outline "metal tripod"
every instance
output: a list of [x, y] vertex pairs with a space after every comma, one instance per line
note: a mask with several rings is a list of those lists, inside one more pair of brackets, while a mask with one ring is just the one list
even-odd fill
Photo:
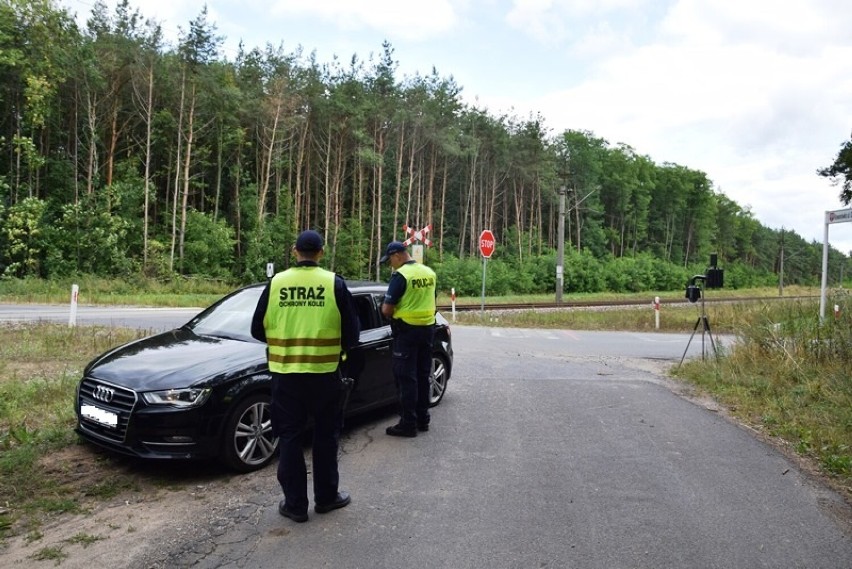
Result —
[[701, 294], [701, 313], [696, 322], [679, 364], [679, 366], [682, 365], [692, 340], [698, 329], [699, 325], [702, 325], [701, 338], [701, 354], [702, 360], [704, 360], [706, 351], [705, 346], [705, 336], [709, 337], [710, 345], [712, 346], [714, 354], [718, 357], [718, 353], [716, 343], [712, 335], [708, 318], [705, 311], [704, 295], [702, 289]]

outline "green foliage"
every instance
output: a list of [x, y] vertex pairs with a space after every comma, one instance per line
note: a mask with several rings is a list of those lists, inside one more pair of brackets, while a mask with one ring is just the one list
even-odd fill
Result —
[[46, 546], [48, 547], [41, 548], [29, 557], [36, 561], [54, 561], [57, 566], [65, 559], [69, 556], [64, 552], [61, 546]]
[[686, 269], [663, 261], [649, 254], [641, 254], [634, 257], [623, 257], [610, 259], [603, 267], [603, 275], [606, 282], [606, 290], [614, 292], [632, 292], [676, 290], [684, 286], [691, 276]]
[[77, 203], [62, 206], [60, 216], [56, 223], [45, 231], [48, 245], [45, 263], [45, 272], [48, 276], [61, 277], [79, 273], [98, 274], [106, 276], [130, 275], [138, 269], [137, 258], [130, 256], [128, 243], [130, 223], [127, 218], [121, 217], [111, 212], [106, 204], [98, 200], [85, 200]]
[[481, 259], [470, 257], [461, 259], [451, 254], [446, 254], [441, 262], [434, 262], [427, 258], [426, 262], [436, 273], [438, 281], [438, 287], [440, 291], [448, 292], [454, 287], [458, 296], [477, 296], [481, 293], [482, 279]]
[[6, 245], [5, 252], [0, 252], [4, 258], [2, 263], [6, 265], [3, 275], [12, 277], [41, 276], [41, 258], [45, 249], [44, 226], [44, 214], [47, 204], [42, 200], [35, 198], [26, 198], [8, 209], [2, 228], [3, 241]]
[[565, 253], [563, 275], [564, 291], [576, 293], [597, 292], [605, 290], [605, 283], [602, 262], [585, 249], [579, 253], [573, 250]]
[[246, 253], [244, 257], [245, 266], [243, 270], [243, 280], [256, 282], [266, 279], [266, 269], [267, 263], [274, 263], [276, 273], [292, 265], [292, 250], [297, 234], [291, 227], [291, 222], [282, 216], [268, 218], [264, 223], [255, 229], [247, 232]]
[[233, 251], [235, 242], [233, 230], [224, 220], [213, 220], [212, 216], [192, 210], [188, 212], [183, 264], [185, 273], [221, 279], [229, 278], [232, 274], [233, 258]]
[[143, 268], [144, 277], [165, 280], [169, 280], [177, 276], [170, 268], [170, 264], [169, 251], [166, 244], [157, 239], [149, 238], [148, 243], [147, 262]]
[[725, 286], [733, 289], [750, 288], [777, 285], [778, 279], [777, 275], [764, 271], [759, 271], [748, 267], [740, 263], [733, 263], [725, 267], [724, 280], [725, 278]]
[[847, 206], [852, 200], [852, 138], [842, 144], [835, 160], [830, 166], [823, 168], [818, 171], [818, 175], [828, 178], [841, 185], [840, 199]]
[[[369, 265], [367, 258], [367, 250], [364, 246], [367, 241], [366, 229], [363, 224], [359, 224], [354, 218], [346, 221], [339, 230], [332, 251], [332, 258], [333, 262], [330, 266], [336, 272], [345, 278], [358, 279], [366, 278], [364, 267]], [[329, 254], [327, 249], [325, 263], [329, 262]]]
[[508, 277], [510, 281], [510, 291], [520, 294], [528, 294], [555, 291], [556, 284], [555, 263], [555, 254], [544, 254], [533, 258], [525, 257], [523, 261], [513, 260], [510, 266], [510, 273]]

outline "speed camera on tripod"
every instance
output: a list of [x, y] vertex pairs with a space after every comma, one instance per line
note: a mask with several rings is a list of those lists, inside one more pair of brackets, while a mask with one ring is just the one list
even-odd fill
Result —
[[702, 343], [701, 352], [703, 360], [705, 354], [704, 341], [705, 335], [709, 337], [711, 346], [717, 354], [716, 345], [711, 332], [709, 322], [705, 312], [705, 304], [703, 299], [702, 286], [698, 283], [703, 283], [703, 288], [715, 289], [722, 288], [724, 283], [724, 274], [722, 269], [718, 268], [717, 253], [710, 254], [710, 265], [703, 275], [695, 275], [688, 281], [686, 289], [686, 297], [690, 303], [695, 303], [700, 299], [701, 313], [696, 322], [686, 348], [680, 362], [682, 364], [690, 345], [691, 341], [698, 329], [698, 325], [702, 325]]
[[723, 269], [718, 268], [717, 253], [710, 254], [710, 264], [704, 275], [696, 275], [691, 278], [687, 284], [685, 296], [690, 303], [696, 303], [702, 296], [702, 287], [698, 283], [703, 281], [703, 288], [712, 289], [722, 288], [724, 285], [724, 273]]

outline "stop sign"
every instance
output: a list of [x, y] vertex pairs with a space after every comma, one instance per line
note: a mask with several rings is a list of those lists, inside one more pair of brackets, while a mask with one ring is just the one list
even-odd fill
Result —
[[495, 249], [495, 238], [492, 232], [486, 229], [481, 232], [479, 239], [479, 248], [483, 257], [490, 258]]

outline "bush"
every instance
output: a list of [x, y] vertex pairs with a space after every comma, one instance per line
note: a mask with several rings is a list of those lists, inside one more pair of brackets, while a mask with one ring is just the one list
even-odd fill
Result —
[[184, 248], [183, 273], [198, 275], [220, 279], [226, 279], [232, 276], [234, 260], [234, 248], [235, 242], [233, 228], [223, 220], [213, 220], [211, 216], [197, 211], [188, 211]]
[[565, 291], [577, 293], [598, 292], [606, 290], [606, 284], [603, 274], [604, 265], [588, 251], [577, 252], [572, 250], [566, 253], [563, 274]]

